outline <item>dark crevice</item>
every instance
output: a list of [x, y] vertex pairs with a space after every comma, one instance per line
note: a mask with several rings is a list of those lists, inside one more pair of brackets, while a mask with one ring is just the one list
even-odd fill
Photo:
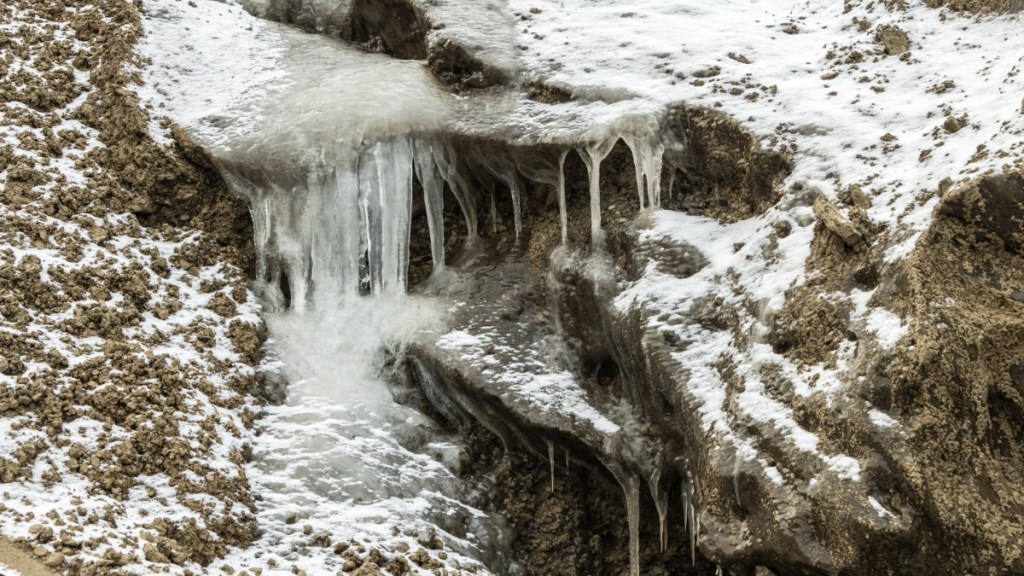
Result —
[[422, 60], [427, 58], [428, 54], [426, 35], [430, 26], [421, 11], [410, 3], [402, 0], [357, 0], [352, 3], [351, 30], [351, 40], [380, 50], [396, 58]]

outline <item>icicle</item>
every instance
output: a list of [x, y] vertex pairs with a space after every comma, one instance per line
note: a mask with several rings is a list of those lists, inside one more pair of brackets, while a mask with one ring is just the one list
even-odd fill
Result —
[[591, 216], [591, 235], [592, 245], [595, 249], [604, 248], [604, 234], [601, 228], [600, 170], [601, 162], [610, 152], [618, 138], [610, 138], [589, 145], [579, 152], [588, 169]]
[[632, 153], [636, 175], [637, 189], [641, 209], [645, 208], [644, 195], [646, 190], [647, 208], [659, 208], [661, 203], [660, 192], [661, 172], [665, 148], [660, 139], [659, 135], [654, 133], [642, 136], [634, 135], [622, 136]]
[[367, 265], [370, 284], [370, 292], [375, 295], [382, 293], [383, 251], [381, 243], [381, 233], [382, 223], [379, 176], [374, 159], [375, 154], [371, 151], [360, 161], [358, 178], [359, 186], [359, 205], [361, 213], [361, 220], [360, 225], [362, 240], [367, 256]]
[[661, 491], [660, 486], [661, 469], [653, 471], [649, 486], [651, 494], [655, 504], [659, 519], [659, 537], [660, 551], [663, 552], [667, 549], [667, 542], [666, 523], [668, 508], [668, 494]]
[[521, 207], [522, 199], [521, 182], [517, 175], [513, 174], [510, 179], [510, 189], [512, 198], [514, 214], [514, 225], [516, 238], [517, 242], [520, 238], [522, 229], [522, 220]]
[[732, 478], [735, 500], [738, 507], [743, 508], [740, 498], [739, 483], [738, 478], [741, 462], [738, 452], [734, 456]]
[[415, 161], [416, 173], [423, 189], [426, 212], [431, 243], [431, 250], [433, 269], [435, 273], [444, 269], [445, 265], [444, 243], [443, 200], [443, 181], [439, 178], [434, 157], [433, 144], [417, 142], [415, 148]]
[[625, 485], [629, 534], [630, 576], [640, 576], [640, 558], [639, 535], [640, 511], [640, 482], [636, 475], [632, 475], [626, 486]]
[[567, 476], [569, 475], [570, 454], [568, 448], [565, 451], [565, 465]]
[[498, 214], [496, 200], [496, 191], [492, 186], [490, 189], [490, 208], [492, 228], [492, 235], [496, 238], [498, 234]]
[[691, 563], [695, 566], [696, 539], [698, 532], [697, 518], [693, 501], [694, 491], [694, 483], [688, 478], [684, 481], [682, 493], [684, 508], [684, 526], [687, 531], [691, 550]]
[[609, 470], [619, 483], [623, 490], [626, 503], [629, 538], [630, 572], [630, 576], [640, 576], [640, 551], [639, 534], [640, 512], [640, 479], [636, 474], [625, 470], [616, 462], [605, 462], [605, 467]]
[[268, 280], [267, 257], [267, 253], [269, 246], [269, 238], [271, 227], [271, 223], [268, 208], [269, 198], [264, 196], [256, 200], [251, 201], [250, 206], [251, 215], [254, 229], [254, 241], [257, 259], [256, 264], [256, 278], [260, 280]]
[[671, 168], [669, 180], [667, 188], [668, 196], [668, 200], [671, 201], [673, 197], [673, 193], [675, 178], [675, 170]]
[[444, 156], [435, 156], [440, 171], [456, 199], [464, 216], [467, 228], [467, 244], [473, 244], [478, 239], [476, 206], [473, 200], [468, 184], [458, 169], [457, 156], [453, 148], [449, 146]]
[[547, 441], [549, 459], [550, 477], [550, 491], [553, 493], [555, 489], [555, 460], [554, 462], [555, 449], [554, 444], [551, 440]]
[[569, 150], [564, 150], [559, 153], [557, 182], [556, 187], [559, 205], [562, 240], [563, 245], [567, 243], [567, 211], [565, 191], [565, 185], [564, 164]]

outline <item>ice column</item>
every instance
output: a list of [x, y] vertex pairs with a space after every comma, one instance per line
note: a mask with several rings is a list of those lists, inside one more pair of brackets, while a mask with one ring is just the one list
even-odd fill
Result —
[[646, 190], [646, 207], [660, 208], [661, 173], [665, 148], [661, 141], [660, 136], [652, 134], [643, 136], [639, 135], [626, 135], [622, 138], [630, 149], [633, 157], [636, 176], [638, 198], [641, 210], [645, 207], [644, 195]]
[[554, 458], [555, 454], [555, 447], [553, 442], [549, 440], [547, 443], [549, 460], [550, 476], [550, 491], [553, 493], [555, 489], [555, 462]]
[[589, 188], [591, 208], [591, 232], [592, 244], [594, 248], [604, 248], [604, 234], [601, 228], [600, 170], [601, 162], [605, 159], [617, 141], [618, 137], [613, 137], [590, 144], [583, 148], [579, 152], [588, 170], [589, 178]]
[[435, 159], [435, 144], [431, 142], [417, 141], [414, 145], [416, 174], [424, 193], [424, 201], [430, 236], [432, 261], [434, 273], [444, 270], [445, 258], [443, 211], [443, 190], [444, 182], [440, 177]]
[[359, 168], [360, 205], [363, 216], [362, 226], [368, 254], [371, 290], [372, 294], [397, 294], [405, 291], [409, 256], [408, 252], [411, 218], [412, 162], [412, 147], [409, 139], [396, 139], [391, 141], [379, 142], [368, 149], [362, 155]]
[[561, 232], [562, 244], [567, 244], [567, 211], [565, 191], [565, 185], [564, 164], [569, 150], [564, 150], [559, 153], [556, 189], [558, 198], [560, 214]]
[[654, 501], [659, 519], [659, 537], [660, 551], [663, 552], [667, 549], [667, 541], [666, 524], [668, 508], [668, 494], [660, 490], [661, 470], [655, 470], [650, 479], [649, 488]]

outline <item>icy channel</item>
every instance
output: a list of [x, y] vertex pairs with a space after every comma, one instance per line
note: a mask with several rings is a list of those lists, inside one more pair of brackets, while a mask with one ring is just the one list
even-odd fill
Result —
[[[379, 350], [386, 343], [400, 345], [402, 335], [439, 326], [442, 316], [436, 305], [425, 299], [381, 297], [309, 316], [290, 311], [267, 315], [272, 348], [289, 383], [288, 400], [283, 406], [271, 407], [261, 423], [252, 476], [254, 492], [262, 496], [257, 515], [264, 535], [250, 550], [235, 554], [238, 565], [252, 564], [252, 550], [262, 550], [261, 566], [273, 557], [282, 569], [297, 566], [310, 574], [338, 572], [347, 560], [333, 550], [338, 544], [379, 550], [389, 558], [399, 551], [411, 552], [430, 544], [435, 534], [444, 543], [448, 567], [504, 566], [501, 522], [461, 502], [472, 501], [472, 488], [453, 474], [447, 460], [458, 456], [458, 442], [415, 409], [396, 404], [379, 374], [384, 360]], [[329, 534], [329, 545], [317, 538]]]

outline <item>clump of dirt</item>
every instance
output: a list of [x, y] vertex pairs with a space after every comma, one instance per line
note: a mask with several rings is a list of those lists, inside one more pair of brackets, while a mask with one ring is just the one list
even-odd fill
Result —
[[808, 273], [806, 282], [787, 291], [785, 304], [770, 321], [772, 328], [768, 338], [775, 351], [805, 365], [824, 363], [825, 367], [835, 367], [840, 346], [847, 341], [856, 343], [858, 336], [849, 324], [852, 305], [844, 295], [854, 289], [871, 290], [879, 284], [880, 259], [873, 248], [884, 244], [885, 231], [869, 220], [866, 210], [871, 204], [858, 186], [841, 190], [842, 210], [821, 196], [814, 200], [814, 211], [818, 219], [806, 267]]
[[899, 27], [894, 25], [884, 25], [879, 27], [876, 31], [875, 39], [882, 44], [887, 55], [898, 55], [907, 52], [910, 48], [910, 43], [907, 35], [905, 31]]
[[685, 145], [682, 153], [671, 153], [667, 155], [668, 164], [678, 171], [674, 186], [679, 192], [679, 207], [690, 213], [702, 214], [729, 222], [741, 220], [762, 213], [780, 199], [780, 187], [776, 185], [792, 172], [791, 159], [788, 153], [763, 148], [757, 138], [744, 128], [733, 118], [721, 112], [707, 108], [678, 105], [669, 110], [668, 124]]
[[925, 4], [933, 8], [948, 8], [955, 11], [979, 14], [989, 14], [998, 13], [1003, 14], [1020, 12], [1024, 6], [1019, 0], [925, 0]]

